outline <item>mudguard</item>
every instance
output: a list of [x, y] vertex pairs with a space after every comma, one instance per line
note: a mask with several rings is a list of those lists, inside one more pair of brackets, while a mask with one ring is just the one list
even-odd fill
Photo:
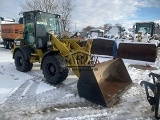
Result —
[[30, 60], [31, 52], [32, 54], [33, 50], [32, 48], [28, 46], [23, 46], [25, 47], [19, 47], [15, 48], [14, 52], [13, 53], [13, 57], [14, 59], [14, 55], [17, 50], [20, 50], [24, 56], [25, 60]]

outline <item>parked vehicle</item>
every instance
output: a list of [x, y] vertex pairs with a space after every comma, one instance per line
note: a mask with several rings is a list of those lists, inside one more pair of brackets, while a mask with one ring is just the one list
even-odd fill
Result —
[[23, 27], [22, 20], [20, 20], [24, 18], [20, 18], [19, 21], [19, 23], [16, 23], [15, 20], [10, 20], [9, 23], [7, 19], [2, 19], [1, 22], [1, 39], [2, 43], [6, 49], [10, 49], [13, 48], [14, 41], [18, 36], [22, 36], [23, 32]]
[[155, 62], [157, 55], [157, 48], [159, 44], [159, 37], [158, 37], [160, 34], [160, 29], [158, 24], [153, 22], [139, 22], [134, 25], [133, 26], [133, 35], [132, 40], [124, 40], [124, 41], [119, 43], [118, 50], [118, 56], [124, 58], [129, 59], [140, 60], [144, 61]]
[[3, 42], [3, 40], [1, 36], [1, 24], [14, 23], [16, 21], [13, 19], [7, 19], [3, 17], [0, 17], [0, 44], [4, 43]]
[[[160, 30], [159, 25], [153, 22], [143, 22], [141, 23], [137, 23], [134, 25], [133, 26], [133, 32], [132, 36], [128, 37], [125, 37], [124, 33], [124, 29], [122, 29], [122, 27], [113, 26], [111, 27], [106, 31], [108, 32], [104, 34], [104, 31], [100, 30], [95, 31], [93, 32], [97, 32], [97, 37], [93, 37], [93, 42], [91, 50], [91, 53], [94, 54], [107, 55], [115, 57], [113, 58], [119, 57], [129, 59], [146, 61], [153, 62], [155, 62], [157, 55], [157, 48], [159, 44], [159, 40]], [[100, 37], [99, 35], [101, 34], [102, 36]]]
[[131, 79], [125, 66], [122, 60], [119, 58], [101, 63], [98, 64], [96, 57], [92, 56], [91, 53], [92, 39], [87, 40], [84, 47], [79, 46], [77, 43], [83, 41], [78, 33], [70, 37], [61, 34], [59, 21], [60, 15], [56, 14], [52, 14], [40, 11], [29, 11], [23, 13], [24, 19], [24, 32], [23, 37], [18, 37], [15, 41], [13, 52], [13, 58], [15, 62], [16, 69], [22, 72], [26, 72], [32, 70], [33, 64], [37, 62], [41, 63], [41, 67], [44, 77], [49, 84], [57, 85], [65, 80], [68, 76], [69, 68], [71, 68], [75, 75], [79, 78], [77, 86], [79, 95], [81, 97], [83, 97], [92, 102], [94, 102], [103, 106], [108, 106], [112, 105], [117, 101], [119, 96], [128, 88], [129, 88], [132, 83]]

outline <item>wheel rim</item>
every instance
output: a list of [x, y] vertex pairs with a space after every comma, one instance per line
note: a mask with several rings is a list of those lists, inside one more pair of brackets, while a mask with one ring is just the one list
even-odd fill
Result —
[[54, 64], [53, 63], [49, 63], [47, 66], [47, 72], [49, 76], [54, 76], [56, 72], [56, 68]]

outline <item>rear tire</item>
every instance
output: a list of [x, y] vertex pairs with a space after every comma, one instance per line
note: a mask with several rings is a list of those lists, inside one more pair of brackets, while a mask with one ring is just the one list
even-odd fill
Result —
[[46, 80], [48, 83], [53, 85], [58, 84], [62, 82], [67, 78], [69, 70], [66, 65], [66, 62], [63, 56], [59, 55], [54, 55], [50, 56], [46, 56], [43, 61], [42, 64], [42, 69], [44, 76], [46, 79]]
[[33, 64], [28, 61], [30, 60], [25, 60], [24, 56], [21, 51], [17, 50], [15, 53], [14, 57], [16, 69], [19, 71], [24, 72], [30, 71], [32, 68]]
[[9, 49], [9, 44], [8, 40], [4, 40], [4, 41], [3, 45], [4, 43], [4, 48], [7, 49]]
[[9, 41], [9, 46], [8, 44], [9, 49], [12, 49], [13, 47], [13, 41]]

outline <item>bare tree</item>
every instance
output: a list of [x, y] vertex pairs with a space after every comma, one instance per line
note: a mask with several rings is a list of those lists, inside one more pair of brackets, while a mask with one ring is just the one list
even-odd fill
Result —
[[83, 27], [82, 31], [87, 31], [87, 32], [96, 27], [88, 26], [84, 28]]
[[60, 0], [59, 3], [58, 9], [58, 13], [62, 14], [61, 15], [61, 22], [62, 30], [64, 31], [68, 29], [69, 29], [71, 16], [72, 7], [73, 9], [72, 2], [74, 0]]
[[55, 10], [57, 5], [56, 4], [56, 0], [25, 0], [24, 4], [23, 2], [22, 4], [21, 2], [22, 12], [32, 10], [41, 10], [41, 11], [54, 13], [55, 11], [53, 10]]
[[113, 25], [109, 23], [107, 23], [103, 25], [103, 29], [105, 30], [109, 29], [110, 25], [111, 26]]
[[40, 10], [42, 11], [51, 13], [56, 14], [60, 14], [61, 16], [60, 22], [61, 24], [62, 31], [65, 31], [69, 29], [70, 25], [71, 13], [73, 6], [73, 0], [25, 0], [24, 4], [23, 2], [22, 4], [21, 2], [22, 12], [26, 11], [35, 10]]
[[122, 24], [118, 23], [116, 23], [115, 26], [123, 27], [122, 26]]

